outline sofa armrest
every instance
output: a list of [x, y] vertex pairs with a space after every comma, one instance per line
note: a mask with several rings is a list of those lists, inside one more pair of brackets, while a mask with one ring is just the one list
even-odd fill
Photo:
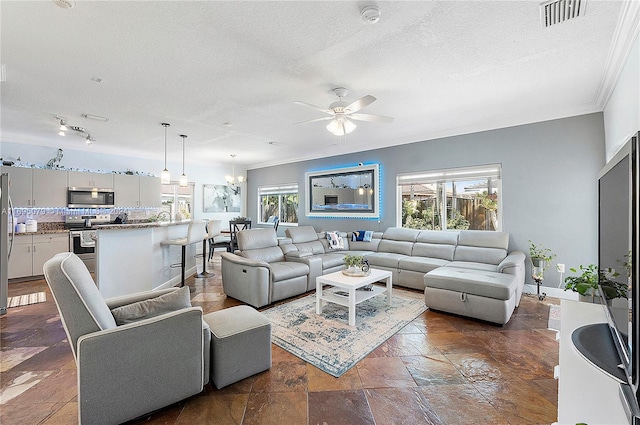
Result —
[[[205, 360], [202, 310], [198, 307], [191, 307], [107, 330], [86, 334], [78, 339], [77, 348], [79, 417], [81, 423], [101, 423], [107, 418], [114, 423], [121, 423], [201, 392], [205, 382]], [[113, 379], [114, 374], [124, 379]], [[103, 403], [108, 398], [110, 403]]]
[[285, 255], [285, 259], [295, 261], [295, 259], [314, 256], [312, 252], [304, 251], [293, 251], [295, 252], [290, 252]]
[[316, 281], [316, 277], [322, 276], [323, 272], [323, 268], [322, 259], [318, 256], [310, 252], [297, 252], [301, 255], [292, 255], [298, 253], [290, 253], [285, 256], [286, 261], [299, 262], [305, 264], [309, 267], [309, 273], [307, 277], [307, 291], [315, 289]]
[[497, 271], [501, 273], [516, 274], [519, 272], [517, 271], [524, 272], [524, 262], [526, 257], [524, 253], [520, 251], [513, 251], [506, 256], [497, 267]]
[[221, 269], [223, 288], [226, 295], [244, 302], [256, 308], [270, 304], [271, 270], [269, 265], [266, 261], [252, 260], [229, 253], [221, 253]]

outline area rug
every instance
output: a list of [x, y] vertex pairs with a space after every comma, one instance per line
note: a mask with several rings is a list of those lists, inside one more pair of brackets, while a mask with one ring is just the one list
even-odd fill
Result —
[[556, 331], [560, 331], [560, 306], [558, 305], [550, 305], [549, 315], [548, 322], [548, 329], [554, 330]]
[[17, 307], [44, 302], [46, 301], [46, 292], [38, 292], [19, 296], [9, 297], [8, 300], [8, 308]]
[[348, 308], [331, 303], [325, 303], [322, 315], [316, 315], [315, 293], [261, 312], [268, 317], [272, 325], [272, 342], [311, 364], [336, 377], [340, 376], [352, 367], [359, 361], [427, 309], [423, 293], [394, 289], [392, 307], [387, 305], [386, 294], [382, 294], [356, 305], [356, 327], [348, 327]]

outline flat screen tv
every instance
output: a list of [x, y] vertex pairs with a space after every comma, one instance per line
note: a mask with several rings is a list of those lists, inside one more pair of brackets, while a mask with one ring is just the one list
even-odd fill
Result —
[[[620, 359], [618, 367], [624, 371], [628, 382], [628, 388], [623, 385], [630, 411], [637, 410], [640, 384], [640, 286], [638, 281], [639, 271], [638, 263], [633, 257], [640, 252], [638, 233], [639, 171], [638, 160], [638, 137], [640, 133], [631, 139], [601, 171], [598, 181], [599, 206], [598, 211], [598, 267], [600, 271], [599, 290], [613, 340]], [[636, 419], [632, 419], [630, 415], [631, 422], [636, 423]]]

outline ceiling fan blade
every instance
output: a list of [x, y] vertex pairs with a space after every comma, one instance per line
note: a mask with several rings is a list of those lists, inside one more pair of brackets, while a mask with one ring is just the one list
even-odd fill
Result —
[[386, 122], [388, 123], [393, 121], [395, 119], [392, 117], [384, 116], [380, 115], [368, 114], [351, 114], [350, 113], [349, 118], [356, 120], [364, 121], [379, 122]]
[[334, 115], [334, 114], [333, 110], [324, 108], [307, 103], [299, 101], [294, 101], [294, 103], [299, 105], [309, 107], [313, 109], [315, 109], [328, 114]]
[[329, 117], [325, 117], [309, 120], [304, 121], [295, 123], [293, 125], [308, 123], [323, 121], [334, 119], [334, 117], [332, 116], [327, 116]]
[[375, 96], [367, 95], [360, 98], [350, 104], [344, 108], [346, 113], [352, 113], [356, 112], [374, 102], [376, 100]]

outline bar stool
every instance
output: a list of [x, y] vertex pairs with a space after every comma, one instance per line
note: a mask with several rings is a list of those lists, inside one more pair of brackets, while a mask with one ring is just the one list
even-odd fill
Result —
[[[203, 220], [189, 222], [187, 236], [183, 238], [166, 240], [160, 244], [165, 245], [172, 245], [181, 246], [181, 287], [185, 285], [186, 250], [186, 246], [203, 241], [206, 234], [206, 222]], [[194, 292], [194, 288], [190, 288], [190, 292]]]
[[211, 261], [213, 257], [215, 248], [224, 248], [228, 250], [230, 242], [230, 236], [222, 234], [222, 220], [209, 220], [208, 226], [207, 228], [208, 232], [209, 250], [208, 260]]

